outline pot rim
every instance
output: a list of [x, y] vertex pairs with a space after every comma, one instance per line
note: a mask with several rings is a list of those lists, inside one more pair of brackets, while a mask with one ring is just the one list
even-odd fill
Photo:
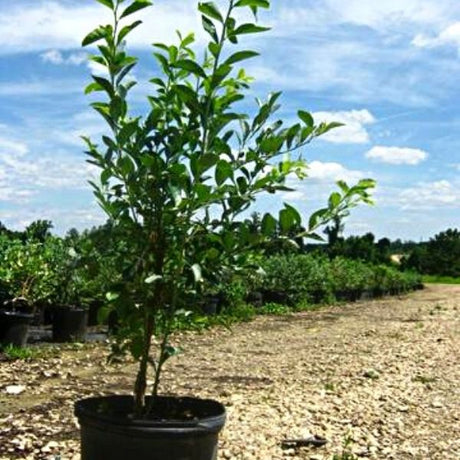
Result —
[[[181, 435], [192, 432], [203, 433], [220, 432], [226, 420], [226, 411], [224, 406], [218, 401], [193, 397], [165, 396], [157, 396], [161, 400], [178, 400], [183, 402], [187, 405], [201, 405], [206, 407], [210, 410], [211, 414], [191, 420], [169, 420], [135, 419], [129, 417], [133, 402], [133, 395], [108, 395], [82, 399], [75, 403], [74, 412], [80, 423], [101, 427], [102, 426], [111, 431], [145, 432], [150, 434], [155, 433], [164, 433]], [[102, 413], [97, 407], [101, 404], [106, 405], [111, 403], [122, 407], [123, 415]]]

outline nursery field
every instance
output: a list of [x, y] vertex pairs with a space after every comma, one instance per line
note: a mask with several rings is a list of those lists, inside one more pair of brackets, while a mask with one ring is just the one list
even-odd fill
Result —
[[[426, 289], [406, 296], [334, 306], [315, 311], [282, 316], [261, 316], [250, 322], [233, 326], [232, 331], [216, 328], [201, 334], [185, 333], [180, 342], [185, 352], [169, 363], [162, 380], [162, 392], [215, 398], [223, 402], [228, 410], [228, 421], [220, 438], [220, 458], [281, 460], [286, 458], [315, 460], [388, 459], [452, 460], [460, 458], [460, 369], [458, 352], [460, 348], [459, 325], [460, 285], [428, 285]], [[54, 459], [69, 460], [79, 458], [79, 432], [73, 414], [73, 401], [88, 395], [127, 392], [131, 390], [133, 364], [125, 362], [110, 366], [105, 364], [108, 348], [106, 343], [90, 343], [83, 345], [75, 344], [40, 352], [40, 358], [0, 362], [0, 459]], [[328, 441], [323, 447], [301, 446], [282, 442], [288, 440], [306, 440], [316, 435]]]

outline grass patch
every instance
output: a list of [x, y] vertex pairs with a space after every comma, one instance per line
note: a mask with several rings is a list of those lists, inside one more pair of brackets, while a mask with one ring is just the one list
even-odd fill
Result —
[[0, 350], [0, 353], [3, 354], [6, 359], [10, 361], [21, 360], [34, 360], [52, 356], [53, 356], [59, 353], [55, 347], [18, 347], [11, 345], [7, 345]]
[[437, 284], [460, 284], [460, 277], [439, 276], [435, 275], [423, 275], [422, 280], [423, 284], [424, 283], [430, 284], [428, 283]]

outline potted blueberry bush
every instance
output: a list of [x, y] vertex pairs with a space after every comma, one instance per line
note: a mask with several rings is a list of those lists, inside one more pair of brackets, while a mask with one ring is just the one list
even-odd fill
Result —
[[[151, 90], [147, 97], [148, 109], [143, 117], [129, 107], [129, 94], [135, 83], [132, 72], [138, 60], [127, 53], [126, 41], [132, 30], [140, 25], [131, 15], [151, 5], [149, 0], [96, 0], [111, 11], [112, 23], [97, 27], [83, 39], [83, 46], [97, 45], [97, 52], [90, 58], [105, 69], [105, 74], [92, 75], [93, 81], [85, 90], [100, 96], [91, 106], [106, 120], [108, 131], [99, 142], [86, 138], [88, 161], [99, 168], [100, 178], [92, 183], [98, 203], [120, 232], [119, 280], [107, 295], [111, 310], [116, 311], [119, 322], [114, 347], [116, 353], [130, 353], [137, 363], [137, 372], [133, 379], [133, 395], [97, 397], [76, 402], [76, 414], [81, 425], [82, 459], [154, 459], [211, 460], [217, 457], [217, 438], [225, 420], [225, 409], [219, 402], [189, 397], [163, 396], [159, 390], [162, 371], [166, 362], [180, 351], [172, 335], [177, 318], [187, 313], [188, 300], [195, 295], [201, 284], [216, 271], [235, 270], [246, 265], [257, 247], [272, 236], [279, 226], [286, 231], [300, 223], [301, 217], [295, 208], [286, 203], [276, 216], [266, 213], [261, 220], [261, 232], [253, 232], [243, 217], [260, 194], [291, 190], [284, 183], [290, 175], [305, 176], [305, 165], [300, 157], [290, 155], [338, 124], [316, 124], [308, 111], [298, 111], [299, 121], [287, 127], [275, 116], [279, 106], [280, 93], [270, 94], [266, 100], [258, 100], [252, 115], [242, 111], [242, 104], [251, 81], [241, 66], [242, 62], [257, 56], [257, 52], [236, 45], [248, 35], [262, 33], [268, 29], [257, 24], [257, 12], [270, 6], [270, 0], [227, 0], [219, 3], [203, 2], [198, 4], [204, 30], [209, 38], [206, 48], [198, 52], [193, 34], [177, 34], [176, 44], [154, 43], [153, 54], [158, 70], [150, 80]], [[357, 185], [331, 194], [328, 207], [313, 214], [305, 233], [311, 233], [338, 212], [358, 201], [368, 201], [373, 181], [363, 181]], [[249, 14], [255, 19], [248, 22], [241, 19]]]

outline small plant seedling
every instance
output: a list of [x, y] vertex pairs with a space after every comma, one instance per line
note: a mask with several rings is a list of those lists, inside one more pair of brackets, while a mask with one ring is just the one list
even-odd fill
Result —
[[436, 378], [434, 377], [418, 374], [411, 380], [414, 382], [419, 382], [424, 384], [428, 384], [432, 383], [436, 381]]
[[324, 389], [327, 391], [334, 392], [335, 390], [335, 385], [331, 382], [326, 382], [324, 386]]
[[353, 441], [350, 435], [346, 436], [343, 442], [343, 448], [342, 453], [338, 454], [334, 454], [331, 460], [357, 460], [357, 458], [351, 451], [351, 445]]

